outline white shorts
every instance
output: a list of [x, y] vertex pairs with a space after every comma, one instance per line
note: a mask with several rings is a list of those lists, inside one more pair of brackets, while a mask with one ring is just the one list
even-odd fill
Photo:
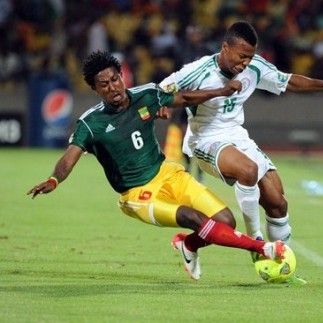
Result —
[[221, 173], [218, 166], [218, 159], [222, 150], [228, 146], [233, 145], [240, 151], [246, 155], [258, 165], [258, 181], [270, 170], [275, 170], [276, 168], [272, 161], [268, 158], [266, 154], [260, 149], [252, 139], [246, 138], [242, 140], [224, 141], [215, 141], [210, 138], [206, 138], [200, 139], [194, 149], [192, 149], [193, 155], [197, 158], [199, 166], [202, 170], [211, 175], [216, 177], [220, 177], [226, 184], [232, 185], [235, 183], [236, 179], [224, 177]]

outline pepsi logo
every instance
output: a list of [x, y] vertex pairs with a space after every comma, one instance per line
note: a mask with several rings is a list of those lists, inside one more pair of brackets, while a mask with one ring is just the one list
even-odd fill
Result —
[[45, 97], [43, 101], [41, 111], [42, 109], [42, 115], [46, 123], [53, 124], [60, 124], [66, 122], [69, 118], [72, 112], [73, 104], [73, 98], [71, 94], [68, 90], [58, 89], [49, 92]]

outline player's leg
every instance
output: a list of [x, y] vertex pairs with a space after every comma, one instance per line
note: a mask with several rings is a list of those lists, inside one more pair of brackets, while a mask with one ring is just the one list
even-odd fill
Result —
[[[259, 189], [257, 184], [258, 176], [258, 168], [257, 164], [232, 144], [221, 146], [215, 142], [209, 147], [206, 155], [200, 155], [203, 159], [200, 158], [200, 164], [201, 168], [212, 175], [220, 174], [222, 179], [229, 184], [234, 183], [236, 198], [239, 206], [242, 212], [247, 232], [251, 237], [263, 237], [260, 228], [259, 205]], [[204, 158], [209, 154], [215, 157], [212, 159]]]
[[291, 228], [289, 224], [289, 216], [287, 210], [287, 202], [284, 196], [284, 192], [282, 183], [277, 171], [271, 170], [266, 173], [259, 182], [260, 194], [260, 203], [266, 212], [266, 228], [269, 241], [273, 241], [279, 239], [287, 243], [289, 242], [291, 234]]
[[[283, 185], [277, 171], [271, 170], [266, 173], [259, 183], [260, 191], [261, 192], [260, 203], [266, 211], [266, 227], [268, 239], [272, 241], [279, 239], [288, 244], [291, 236], [291, 228], [289, 224], [288, 205], [284, 195]], [[288, 283], [290, 284], [303, 285], [307, 283], [304, 279], [294, 274], [289, 278]]]
[[[173, 244], [182, 254], [187, 271], [196, 279], [196, 267], [200, 273], [197, 253], [198, 249], [210, 244], [215, 244], [254, 251], [259, 253], [268, 252], [268, 247], [272, 251], [273, 245], [266, 245], [265, 250], [254, 249], [265, 245], [263, 241], [257, 241], [234, 230], [236, 224], [233, 214], [219, 198], [207, 188], [196, 181], [193, 177], [186, 173], [182, 173], [180, 181], [175, 180], [172, 185], [174, 191], [178, 193], [179, 204], [183, 204], [177, 209], [176, 216], [176, 221], [179, 226], [192, 229], [194, 232], [188, 235], [178, 234], [173, 238]], [[186, 262], [189, 258], [191, 265]], [[177, 188], [178, 183], [180, 183], [180, 187]]]
[[[235, 220], [231, 212], [229, 212], [224, 203], [217, 196], [204, 186], [199, 183], [187, 174], [183, 176], [189, 179], [187, 182], [183, 179], [178, 183], [186, 182], [185, 191], [181, 192], [182, 184], [180, 189], [175, 191], [179, 192], [178, 199], [179, 203], [186, 205], [204, 214], [210, 218], [212, 218], [217, 221], [225, 223], [234, 229], [236, 225]], [[209, 245], [209, 243], [200, 237], [195, 230], [191, 234], [179, 233], [174, 236], [172, 240], [172, 244], [180, 253], [183, 259], [184, 265], [187, 271], [193, 279], [199, 279], [201, 275], [201, 269], [198, 254], [198, 249]]]
[[205, 214], [186, 206], [181, 206], [177, 209], [176, 216], [176, 220], [179, 226], [195, 230], [193, 234], [187, 235], [180, 233], [175, 235], [172, 241], [173, 246], [179, 251], [182, 257], [186, 270], [192, 278], [198, 280], [201, 275], [201, 269], [197, 249], [208, 245], [213, 244], [248, 250], [264, 256], [271, 259], [278, 258], [282, 258], [285, 247], [281, 241], [277, 241], [273, 243], [267, 243], [262, 240], [256, 240], [235, 230], [230, 226], [225, 223], [214, 220], [222, 216], [226, 218], [232, 215], [231, 211], [227, 208], [222, 210], [209, 219]]
[[[216, 221], [212, 218], [208, 218], [205, 214], [186, 206], [181, 206], [177, 209], [176, 216], [176, 220], [179, 226], [191, 229], [198, 233], [199, 237], [206, 241], [207, 243], [253, 251], [261, 254], [268, 258], [272, 259], [277, 257], [281, 257], [284, 249], [282, 242], [270, 243], [266, 243], [265, 241], [252, 239], [252, 238], [235, 230], [227, 224]], [[227, 213], [231, 213], [230, 209], [226, 208], [221, 212]], [[216, 218], [217, 214], [212, 217]]]
[[[233, 215], [229, 209], [225, 207], [221, 201], [210, 193], [204, 186], [199, 183], [189, 174], [185, 172], [182, 166], [171, 163], [164, 163], [158, 175], [149, 183], [143, 186], [132, 189], [120, 196], [119, 204], [123, 212], [133, 217], [148, 223], [160, 226], [178, 226], [190, 229], [196, 232], [200, 240], [208, 244], [215, 244], [254, 251], [264, 255], [269, 258], [280, 257], [283, 250], [283, 246], [277, 242], [273, 243], [267, 243], [255, 240], [234, 230], [230, 225], [215, 220], [227, 219], [226, 221], [232, 222]], [[191, 207], [194, 203], [201, 203], [201, 209], [205, 209], [205, 204], [211, 203], [210, 198], [214, 199], [215, 210], [209, 216]], [[181, 252], [186, 262], [186, 255], [182, 247]], [[197, 254], [192, 252], [193, 255], [197, 258]], [[204, 197], [208, 201], [203, 201]], [[187, 263], [191, 263], [191, 258]]]
[[[232, 213], [226, 211], [226, 206], [224, 202], [206, 187], [198, 182], [190, 175], [186, 173], [182, 173], [180, 180], [176, 180], [172, 183], [173, 191], [177, 192], [176, 197], [179, 204], [188, 206], [204, 214], [209, 218], [213, 217], [214, 220], [225, 223], [233, 228], [236, 228], [236, 222]], [[185, 245], [190, 251], [195, 252], [200, 248], [207, 246], [207, 242], [199, 237], [197, 232], [193, 232], [185, 237]], [[180, 237], [184, 237], [182, 233]], [[178, 238], [174, 237], [176, 241]]]

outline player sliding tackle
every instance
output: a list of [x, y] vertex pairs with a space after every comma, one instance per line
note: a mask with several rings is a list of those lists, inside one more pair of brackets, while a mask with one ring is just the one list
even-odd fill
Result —
[[258, 241], [234, 230], [236, 224], [232, 213], [221, 200], [187, 173], [182, 165], [166, 161], [155, 136], [154, 127], [154, 119], [162, 106], [181, 107], [198, 104], [215, 97], [231, 95], [241, 90], [241, 82], [234, 80], [217, 89], [179, 92], [175, 94], [166, 93], [155, 84], [151, 83], [136, 88], [126, 89], [121, 74], [121, 66], [117, 59], [105, 52], [94, 52], [86, 59], [83, 66], [83, 73], [85, 81], [103, 100], [91, 108], [81, 116], [64, 154], [58, 161], [50, 178], [33, 187], [28, 193], [34, 198], [39, 194], [45, 194], [52, 191], [67, 178], [85, 151], [94, 154], [104, 170], [107, 179], [115, 191], [120, 193], [119, 206], [125, 214], [147, 223], [159, 226], [188, 228], [194, 231], [184, 239], [179, 235], [174, 237], [173, 244], [182, 254], [185, 266], [192, 278], [199, 279], [201, 274], [197, 249], [210, 244], [214, 244], [253, 251], [272, 259], [282, 259], [285, 247], [281, 241], [272, 242]]

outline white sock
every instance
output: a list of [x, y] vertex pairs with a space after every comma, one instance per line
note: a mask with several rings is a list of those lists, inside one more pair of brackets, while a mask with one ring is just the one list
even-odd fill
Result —
[[280, 240], [288, 244], [290, 240], [291, 234], [291, 228], [289, 224], [289, 217], [288, 212], [285, 217], [279, 218], [273, 218], [266, 215], [266, 226], [267, 236], [269, 240], [269, 241], [273, 241]]
[[247, 234], [254, 238], [259, 237], [263, 238], [260, 227], [259, 202], [260, 193], [259, 190], [258, 185], [252, 186], [246, 186], [236, 182], [234, 186], [235, 186], [235, 193], [237, 201], [242, 212], [246, 228]]

